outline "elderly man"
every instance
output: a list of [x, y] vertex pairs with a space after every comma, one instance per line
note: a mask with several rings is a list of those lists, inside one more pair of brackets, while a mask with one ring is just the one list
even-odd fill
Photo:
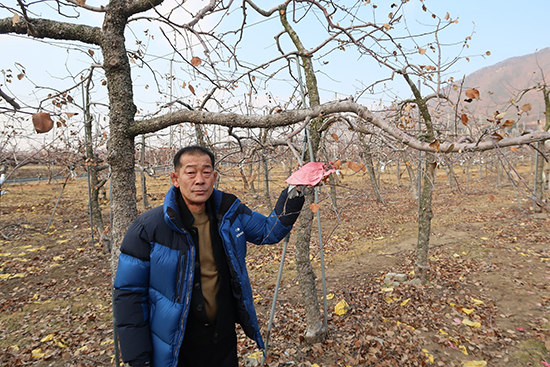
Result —
[[287, 189], [283, 190], [273, 211], [268, 217], [251, 210], [233, 195], [214, 189], [217, 173], [214, 169], [214, 154], [202, 146], [189, 146], [180, 150], [174, 157], [174, 170], [170, 175], [173, 185], [166, 195], [164, 205], [144, 213], [130, 226], [122, 243], [115, 283], [114, 309], [123, 360], [133, 366], [176, 367], [238, 366], [235, 324], [239, 322], [247, 336], [254, 339], [260, 348], [264, 348], [253, 303], [252, 291], [245, 263], [247, 241], [257, 244], [276, 244], [288, 234], [297, 218], [304, 201], [301, 195], [289, 198]]

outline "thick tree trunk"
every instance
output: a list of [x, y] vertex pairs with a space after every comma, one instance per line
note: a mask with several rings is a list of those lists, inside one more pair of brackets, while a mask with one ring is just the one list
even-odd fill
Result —
[[108, 162], [111, 167], [112, 191], [112, 198], [111, 209], [113, 213], [111, 265], [113, 277], [116, 272], [118, 262], [119, 248], [126, 230], [137, 217], [135, 174], [134, 141], [134, 136], [127, 132], [134, 120], [136, 108], [133, 102], [133, 93], [130, 66], [126, 51], [124, 33], [127, 22], [126, 5], [126, 0], [112, 0], [108, 6], [103, 26], [103, 37], [101, 46], [104, 58], [104, 69], [107, 82], [110, 109], [109, 113], [110, 133], [110, 139], [108, 143]]
[[319, 310], [319, 303], [316, 286], [315, 277], [310, 259], [310, 245], [313, 219], [315, 214], [309, 209], [309, 205], [314, 202], [314, 196], [312, 187], [305, 189], [305, 199], [304, 208], [300, 214], [297, 226], [296, 249], [296, 264], [300, 289], [306, 312], [306, 329], [305, 338], [308, 343], [316, 343], [325, 340], [327, 331], [324, 327]]

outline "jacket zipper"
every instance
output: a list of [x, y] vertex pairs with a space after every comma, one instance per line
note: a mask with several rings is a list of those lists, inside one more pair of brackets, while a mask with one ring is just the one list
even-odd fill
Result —
[[[176, 299], [177, 304], [185, 295], [185, 303], [182, 316], [180, 322], [180, 336], [177, 347], [174, 351], [174, 367], [178, 365], [178, 356], [184, 337], [185, 323], [188, 314], [191, 296], [190, 292], [191, 292], [194, 274], [195, 250], [194, 246], [190, 246], [189, 256], [187, 258], [187, 264], [181, 264], [181, 258], [180, 260], [180, 264], [177, 265], [181, 267], [180, 286], [178, 292], [178, 296]], [[188, 279], [187, 284], [187, 293], [183, 296], [184, 281], [186, 277]], [[185, 232], [188, 238], [189, 244], [192, 244], [192, 239], [189, 234]]]

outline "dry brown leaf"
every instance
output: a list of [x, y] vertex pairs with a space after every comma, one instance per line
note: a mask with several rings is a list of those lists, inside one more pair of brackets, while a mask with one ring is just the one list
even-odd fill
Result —
[[22, 80], [24, 77], [25, 76], [24, 73], [21, 73], [17, 75], [17, 79], [20, 80]]
[[512, 127], [514, 125], [515, 121], [513, 120], [506, 120], [503, 124], [502, 126], [505, 127]]
[[16, 26], [19, 22], [20, 20], [20, 16], [16, 13], [15, 12], [12, 18], [12, 26]]
[[491, 135], [495, 140], [499, 141], [503, 139], [504, 137], [504, 136], [496, 132], [495, 132]]
[[364, 165], [355, 163], [356, 162], [351, 161], [347, 161], [348, 167], [354, 171], [354, 172], [358, 172], [361, 170], [363, 170], [364, 172], [365, 168]]
[[424, 49], [420, 47], [419, 48], [419, 52], [422, 56], [423, 55], [426, 53], [426, 49]]
[[194, 87], [190, 84], [189, 83], [188, 87], [192, 94], [195, 95], [195, 91]]
[[320, 205], [317, 203], [313, 203], [309, 205], [310, 210], [314, 213], [315, 213], [320, 209]]
[[49, 114], [49, 113], [44, 112], [40, 112], [38, 113], [33, 115], [32, 118], [33, 123], [35, 131], [38, 133], [44, 133], [48, 132], [52, 129], [53, 125], [53, 122]]
[[462, 114], [461, 116], [461, 120], [464, 125], [468, 125], [467, 124], [469, 120], [468, 116], [466, 114]]
[[335, 141], [338, 141], [338, 135], [336, 133], [332, 133], [331, 136]]
[[333, 165], [335, 169], [339, 169], [340, 168], [342, 163], [341, 160], [338, 160], [334, 162]]
[[480, 94], [478, 90], [474, 88], [470, 88], [472, 89], [468, 89], [465, 93], [468, 98], [476, 99], [480, 97]]
[[450, 153], [452, 152], [454, 148], [454, 144], [452, 142], [448, 148], [445, 153]]
[[437, 152], [439, 152], [440, 148], [440, 143], [437, 139], [435, 140], [431, 143], [428, 145], [432, 148]]
[[385, 23], [383, 26], [385, 30], [390, 30], [391, 26], [389, 25], [391, 24]]
[[94, 56], [95, 52], [93, 50], [89, 49], [88, 52], [92, 57]]
[[521, 107], [521, 109], [520, 114], [525, 112], [529, 112], [532, 108], [531, 104], [529, 103], [525, 104]]
[[198, 57], [196, 56], [191, 59], [191, 64], [196, 67], [199, 66], [202, 62], [202, 60]]
[[77, 4], [81, 6], [84, 6], [86, 4], [86, 0], [76, 0]]
[[520, 151], [519, 150], [519, 149], [513, 146], [509, 148], [511, 149], [510, 150], [514, 152]]

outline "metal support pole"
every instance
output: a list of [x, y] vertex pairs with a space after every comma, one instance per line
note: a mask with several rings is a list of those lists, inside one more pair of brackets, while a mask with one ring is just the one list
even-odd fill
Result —
[[274, 316], [278, 294], [280, 284], [286, 255], [288, 245], [290, 236], [290, 232], [284, 239], [283, 251], [281, 256], [281, 260], [274, 293], [270, 316], [267, 330], [266, 341], [265, 345], [266, 353], [269, 346], [271, 332]]
[[[89, 157], [86, 163], [87, 177], [88, 188], [89, 204], [90, 219], [91, 233], [91, 241], [92, 247], [94, 244], [94, 235], [93, 212], [91, 198], [92, 194], [91, 193], [91, 185], [90, 168], [89, 164], [90, 164], [93, 157]], [[84, 93], [85, 89], [83, 84], [82, 88], [83, 98], [83, 102], [85, 130], [85, 141], [86, 151], [88, 151], [88, 146], [92, 143], [88, 141], [88, 125], [91, 133], [91, 117], [89, 114], [89, 110], [87, 100]]]

